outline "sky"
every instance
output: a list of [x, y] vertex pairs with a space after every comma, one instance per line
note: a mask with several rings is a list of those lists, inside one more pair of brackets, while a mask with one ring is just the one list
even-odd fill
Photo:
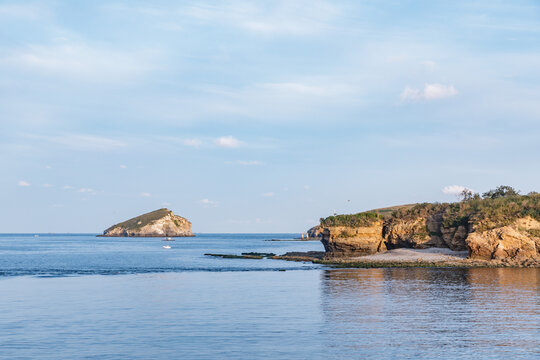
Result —
[[398, 204], [457, 200], [456, 194], [465, 187], [481, 193], [504, 183], [525, 192], [540, 191], [540, 7], [539, 1], [292, 1], [24, 1], [0, 1], [0, 232], [101, 232], [110, 225], [164, 206], [192, 221], [194, 232], [303, 232], [331, 213], [352, 213]]

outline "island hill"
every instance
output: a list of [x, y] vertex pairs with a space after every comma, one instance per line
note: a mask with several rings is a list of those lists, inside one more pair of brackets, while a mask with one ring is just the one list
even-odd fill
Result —
[[107, 237], [190, 237], [195, 236], [191, 231], [191, 222], [184, 218], [175, 214], [169, 209], [163, 208], [133, 218], [112, 226], [105, 230], [102, 236]]
[[466, 191], [462, 194], [462, 200], [454, 203], [425, 203], [399, 206], [346, 215], [331, 216], [320, 220], [320, 225], [309, 230], [313, 236], [318, 234], [325, 248], [324, 259], [316, 261], [331, 263], [347, 263], [352, 266], [355, 261], [359, 261], [356, 265], [362, 267], [362, 262], [371, 264], [385, 258], [382, 254], [395, 249], [433, 249], [428, 251], [462, 252], [467, 259], [450, 265], [492, 266], [490, 264], [505, 266], [540, 266], [540, 194], [534, 192], [527, 195], [521, 195], [511, 187], [502, 186], [481, 195]]

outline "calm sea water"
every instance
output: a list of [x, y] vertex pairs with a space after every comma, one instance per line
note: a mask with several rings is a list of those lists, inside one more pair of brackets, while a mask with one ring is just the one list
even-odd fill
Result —
[[293, 238], [298, 234], [204, 234], [194, 238], [177, 239], [167, 251], [159, 238], [97, 238], [91, 235], [0, 235], [0, 359], [355, 359], [360, 358], [395, 359], [531, 359], [540, 358], [540, 269], [331, 269], [312, 264], [267, 260], [224, 259], [207, 257], [203, 253], [275, 252], [323, 250], [319, 242], [271, 242], [263, 240], [275, 238]]

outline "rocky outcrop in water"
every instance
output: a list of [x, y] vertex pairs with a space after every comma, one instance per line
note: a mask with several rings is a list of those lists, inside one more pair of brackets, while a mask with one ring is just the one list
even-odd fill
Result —
[[118, 224], [112, 226], [105, 230], [102, 236], [111, 237], [190, 237], [195, 235], [191, 231], [191, 223], [186, 219], [180, 216], [176, 215], [170, 210], [164, 208], [152, 212], [141, 215]]
[[377, 252], [386, 251], [386, 247], [383, 240], [382, 233], [382, 229], [383, 221], [375, 221], [371, 226], [353, 227], [341, 226], [325, 227], [322, 232], [322, 242], [325, 249], [326, 253], [333, 257], [342, 256], [353, 256], [373, 254]]
[[540, 231], [540, 223], [534, 219], [528, 218], [518, 219], [512, 226], [506, 226], [481, 232], [473, 232], [469, 234], [466, 240], [466, 244], [469, 250], [469, 257], [475, 259], [483, 259], [487, 260], [494, 259], [498, 260], [509, 259], [514, 259], [518, 260], [527, 259], [538, 258], [540, 253], [540, 237], [532, 235], [531, 231]]
[[307, 231], [307, 236], [310, 238], [317, 238], [322, 237], [322, 227], [319, 225], [318, 225], [311, 228]]
[[446, 248], [455, 251], [469, 251], [469, 259], [517, 261], [531, 260], [536, 261], [540, 260], [540, 195], [532, 193], [526, 196], [515, 195], [505, 198], [477, 198], [459, 203], [443, 204], [421, 204], [404, 207], [396, 207], [397, 211], [384, 216], [376, 210], [357, 214], [332, 216], [321, 220], [322, 242], [326, 251], [326, 258], [352, 257], [384, 252], [388, 249], [405, 248], [425, 249], [430, 248]]

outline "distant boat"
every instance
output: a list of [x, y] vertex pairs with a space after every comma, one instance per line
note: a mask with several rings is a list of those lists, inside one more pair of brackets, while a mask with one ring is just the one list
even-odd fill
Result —
[[35, 234], [34, 237], [39, 237], [39, 235]]
[[176, 241], [174, 239], [170, 237], [167, 237], [162, 240], [163, 241]]
[[165, 249], [169, 249], [172, 247], [168, 245], [163, 245], [165, 246], [161, 246]]

